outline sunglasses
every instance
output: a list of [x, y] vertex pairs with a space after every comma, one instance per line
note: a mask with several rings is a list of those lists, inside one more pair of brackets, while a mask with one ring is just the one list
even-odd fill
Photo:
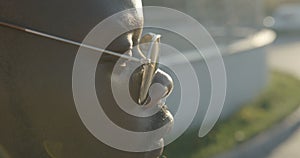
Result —
[[141, 83], [140, 89], [139, 104], [144, 105], [146, 101], [149, 89], [152, 83], [152, 80], [156, 71], [158, 67], [157, 62], [158, 64], [159, 50], [159, 44], [161, 36], [157, 34], [151, 33], [149, 33], [142, 37], [141, 41], [139, 42], [142, 44], [146, 44], [148, 45], [147, 50], [140, 48], [140, 50], [145, 51], [147, 52], [143, 54], [146, 54], [145, 58], [140, 59], [138, 58], [127, 55], [122, 54], [101, 48], [85, 44], [72, 40], [61, 37], [56, 36], [39, 31], [25, 27], [14, 24], [1, 21], [0, 22], [0, 26], [6, 27], [38, 36], [73, 45], [89, 49], [98, 52], [106, 53], [107, 54], [118, 57], [130, 60], [131, 61], [139, 62], [143, 64], [142, 82]]

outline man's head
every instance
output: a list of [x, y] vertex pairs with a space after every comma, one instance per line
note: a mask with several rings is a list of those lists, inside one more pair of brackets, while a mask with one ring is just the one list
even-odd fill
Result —
[[[161, 149], [152, 152], [136, 153], [122, 151], [109, 147], [95, 138], [82, 123], [75, 108], [72, 93], [72, 70], [78, 47], [39, 37], [8, 28], [0, 27], [0, 58], [1, 62], [0, 73], [0, 85], [5, 85], [2, 90], [3, 96], [1, 106], [1, 123], [6, 125], [5, 129], [0, 132], [0, 142], [12, 157], [48, 157], [94, 157], [120, 157], [129, 158], [155, 157], [159, 156]], [[82, 1], [78, 0], [68, 1], [55, 0], [47, 1], [30, 0], [24, 1], [13, 0], [9, 1], [0, 0], [0, 19], [6, 21], [36, 29], [45, 32], [77, 41], [82, 41], [86, 35], [93, 27], [106, 18], [122, 10], [141, 7], [141, 2], [137, 0], [100, 0]], [[96, 73], [96, 81], [97, 95], [105, 112], [114, 123], [125, 129], [141, 132], [155, 129], [173, 120], [170, 114], [163, 109], [152, 117], [144, 118], [133, 117], [127, 114], [118, 107], [111, 92], [111, 75], [117, 61], [110, 56], [106, 56], [98, 62], [99, 67]], [[138, 29], [131, 30], [121, 35], [112, 42], [106, 49], [122, 54], [126, 52], [137, 45], [141, 36], [143, 24], [143, 17], [138, 11], [126, 15], [118, 23], [125, 26], [138, 25]], [[130, 86], [133, 98], [138, 95], [138, 90], [140, 86], [141, 73], [138, 69]], [[168, 76], [159, 70], [154, 78], [157, 83], [168, 84]]]

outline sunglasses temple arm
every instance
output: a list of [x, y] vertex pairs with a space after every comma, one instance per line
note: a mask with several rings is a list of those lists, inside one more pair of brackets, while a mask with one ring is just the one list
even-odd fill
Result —
[[142, 60], [140, 59], [126, 55], [118, 53], [100, 48], [89, 45], [88, 45], [78, 42], [60, 37], [52, 35], [47, 34], [42, 32], [30, 29], [16, 25], [0, 21], [0, 26], [4, 26], [10, 28], [24, 32], [25, 32], [39, 36], [50, 39], [62, 42], [73, 45], [86, 48], [89, 49], [99, 52], [102, 52], [111, 55], [126, 59], [134, 61], [139, 62]]

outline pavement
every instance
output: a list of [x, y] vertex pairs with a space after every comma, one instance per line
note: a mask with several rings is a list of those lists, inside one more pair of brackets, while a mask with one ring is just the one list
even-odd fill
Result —
[[[288, 42], [284, 42], [280, 44], [275, 44], [270, 46], [267, 50], [268, 50], [268, 62], [271, 67], [271, 68], [286, 72], [291, 74], [295, 76], [300, 79], [300, 36], [299, 39], [295, 38], [294, 40]], [[270, 154], [266, 157], [271, 158], [299, 158], [300, 156], [300, 128], [298, 127], [289, 137], [278, 146], [272, 150]], [[283, 41], [288, 39], [288, 37], [280, 37], [280, 35], [278, 41]]]
[[271, 68], [286, 72], [291, 74], [299, 78], [300, 80], [300, 42], [297, 41], [289, 43], [286, 44], [272, 45], [267, 49], [268, 53], [268, 62], [271, 67]]
[[274, 149], [272, 153], [270, 154], [268, 158], [296, 158], [300, 157], [300, 149], [299, 151], [300, 143], [300, 129], [298, 129], [295, 133], [290, 136], [290, 138], [289, 138], [278, 147]]

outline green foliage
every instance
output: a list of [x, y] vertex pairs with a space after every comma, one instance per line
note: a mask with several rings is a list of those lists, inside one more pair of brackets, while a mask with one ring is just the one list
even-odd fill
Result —
[[280, 121], [300, 106], [300, 81], [288, 75], [276, 72], [273, 72], [271, 76], [269, 85], [263, 93], [262, 95], [246, 105], [238, 112], [231, 117], [224, 121], [217, 123], [216, 127], [206, 136], [203, 138], [197, 138], [197, 130], [187, 132], [173, 143], [166, 147], [164, 154], [168, 157], [173, 158], [207, 158], [224, 151], [228, 150], [249, 139], [261, 132], [269, 128], [276, 123]]

